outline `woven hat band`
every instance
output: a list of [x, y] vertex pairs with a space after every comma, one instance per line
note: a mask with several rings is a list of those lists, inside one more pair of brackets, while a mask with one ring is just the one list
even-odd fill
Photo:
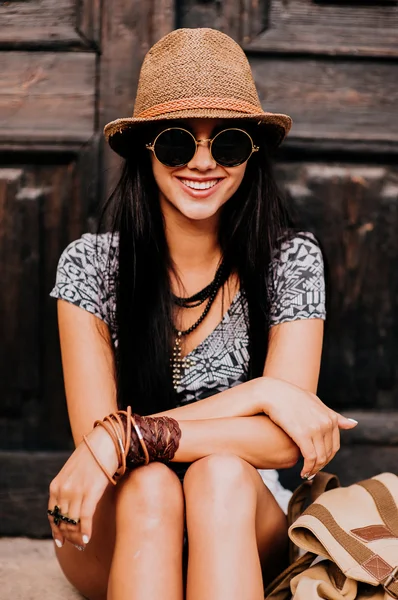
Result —
[[198, 97], [183, 98], [158, 104], [151, 107], [134, 116], [137, 118], [151, 118], [172, 112], [190, 109], [215, 109], [228, 110], [240, 112], [247, 114], [257, 114], [263, 110], [259, 107], [245, 101], [233, 98], [209, 97], [196, 96]]

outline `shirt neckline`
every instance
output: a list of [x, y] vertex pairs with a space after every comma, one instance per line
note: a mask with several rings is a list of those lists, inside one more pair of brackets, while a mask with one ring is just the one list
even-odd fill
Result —
[[186, 359], [198, 353], [205, 343], [209, 341], [221, 327], [229, 318], [231, 313], [241, 296], [241, 290], [239, 289], [234, 296], [230, 305], [224, 314], [222, 318], [213, 330], [196, 346], [187, 354], [182, 358]]

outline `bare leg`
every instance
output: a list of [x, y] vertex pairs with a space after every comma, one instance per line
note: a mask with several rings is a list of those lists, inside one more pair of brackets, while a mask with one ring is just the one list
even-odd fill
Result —
[[222, 454], [209, 456], [196, 462], [188, 469], [184, 482], [189, 548], [187, 600], [264, 600], [263, 569], [267, 579], [272, 579], [284, 566], [283, 562], [287, 545], [287, 530], [286, 517], [262, 481], [257, 471], [245, 461], [234, 455]]
[[164, 600], [182, 600], [183, 595], [182, 582], [182, 556], [184, 513], [184, 502], [181, 484], [175, 474], [167, 467], [160, 463], [152, 463], [133, 472], [126, 481], [122, 481], [116, 504], [116, 540], [108, 587], [108, 600], [144, 600], [160, 598]]
[[66, 577], [88, 600], [137, 600], [160, 597], [164, 600], [182, 600], [182, 548], [184, 513], [184, 502], [181, 484], [175, 474], [167, 467], [158, 462], [132, 471], [114, 488], [109, 488], [99, 504], [95, 513], [92, 537], [84, 552], [80, 552], [66, 541], [64, 548], [56, 549], [57, 556]]

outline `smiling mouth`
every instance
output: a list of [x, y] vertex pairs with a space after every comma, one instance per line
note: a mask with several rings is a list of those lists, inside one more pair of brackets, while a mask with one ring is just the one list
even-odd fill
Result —
[[178, 179], [187, 187], [194, 190], [206, 190], [210, 189], [216, 185], [222, 180], [220, 179], [216, 179], [199, 182], [199, 181], [181, 178]]

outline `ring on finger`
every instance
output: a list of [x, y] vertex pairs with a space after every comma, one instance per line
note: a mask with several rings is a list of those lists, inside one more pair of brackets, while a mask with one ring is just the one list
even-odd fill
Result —
[[81, 522], [79, 518], [75, 519], [70, 518], [66, 513], [66, 515], [62, 514], [60, 509], [56, 504], [53, 510], [49, 509], [47, 510], [47, 514], [53, 517], [55, 526], [56, 525], [57, 527], [61, 521], [71, 525], [76, 525]]

